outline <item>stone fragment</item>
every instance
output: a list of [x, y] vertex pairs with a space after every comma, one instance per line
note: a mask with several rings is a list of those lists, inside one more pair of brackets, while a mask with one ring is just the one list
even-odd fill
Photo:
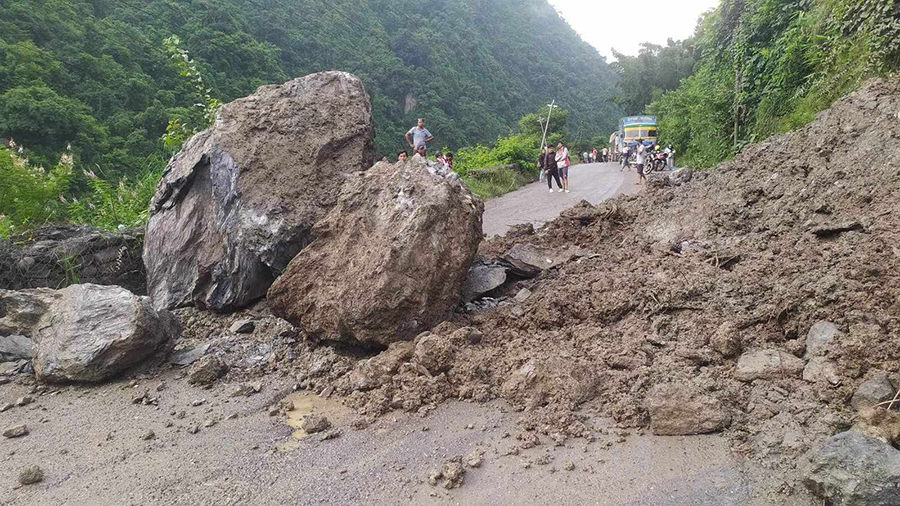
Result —
[[17, 438], [25, 436], [29, 434], [29, 431], [26, 424], [22, 424], [14, 426], [8, 428], [3, 431], [3, 436], [6, 438]]
[[305, 431], [308, 434], [312, 434], [322, 432], [330, 429], [332, 425], [328, 418], [326, 417], [314, 414], [310, 414], [305, 417], [301, 423], [301, 429]]
[[34, 400], [32, 396], [26, 395], [27, 396], [22, 396], [18, 398], [15, 402], [15, 406], [20, 407], [25, 406], [32, 403]]
[[29, 466], [21, 471], [18, 476], [18, 482], [22, 485], [29, 485], [38, 483], [44, 480], [44, 471], [38, 466]]
[[651, 424], [650, 428], [653, 434], [660, 435], [690, 435], [717, 432], [729, 426], [732, 418], [730, 413], [720, 400], [703, 392], [695, 386], [690, 384], [665, 384], [656, 386], [651, 389], [646, 401], [646, 405], [650, 414]]
[[785, 378], [794, 378], [801, 377], [806, 363], [788, 352], [772, 349], [743, 353], [738, 360], [736, 371], [736, 376], [738, 380], [750, 382], [756, 379], [775, 380]]
[[886, 373], [881, 372], [877, 372], [859, 386], [855, 392], [851, 400], [851, 406], [855, 409], [874, 406], [882, 402], [889, 401], [893, 399], [896, 394], [896, 390]]
[[244, 320], [239, 320], [230, 326], [230, 331], [234, 333], [252, 333], [255, 329], [255, 324], [253, 320], [246, 319]]
[[172, 354], [169, 360], [169, 362], [175, 365], [182, 366], [182, 367], [191, 365], [205, 355], [208, 351], [211, 345], [207, 343], [203, 345], [187, 349], [180, 350]]
[[507, 278], [506, 268], [498, 265], [476, 265], [469, 269], [468, 276], [463, 287], [463, 291], [462, 302], [469, 302], [488, 292], [492, 291], [505, 283]]
[[414, 358], [416, 362], [424, 367], [433, 375], [448, 371], [452, 366], [456, 352], [456, 348], [448, 337], [440, 336], [428, 332], [417, 338], [415, 347]]
[[840, 332], [836, 325], [830, 322], [824, 321], [818, 321], [813, 324], [808, 333], [806, 339], [806, 357], [809, 358], [822, 355], [827, 351], [829, 345], [834, 342], [843, 338], [844, 334]]
[[689, 182], [692, 178], [693, 174], [693, 170], [690, 168], [682, 168], [674, 171], [668, 175], [669, 180], [673, 185], [677, 186]]
[[803, 371], [802, 377], [805, 381], [813, 383], [824, 382], [835, 386], [841, 384], [841, 379], [837, 372], [834, 362], [824, 357], [818, 356], [809, 360]]
[[158, 309], [191, 305], [223, 311], [239, 308], [265, 296], [267, 290], [296, 254], [313, 240], [312, 228], [334, 204], [347, 175], [370, 168], [374, 160], [374, 125], [370, 101], [359, 78], [344, 72], [321, 72], [278, 85], [263, 86], [253, 94], [222, 107], [213, 126], [189, 140], [169, 164], [151, 203], [143, 253], [147, 274], [147, 289]]
[[514, 299], [517, 302], [524, 302], [529, 299], [532, 295], [532, 291], [527, 288], [522, 288], [516, 295]]
[[0, 362], [23, 360], [30, 360], [33, 356], [33, 340], [22, 335], [13, 334], [11, 335], [0, 335]]
[[851, 430], [832, 437], [821, 447], [807, 452], [802, 472], [804, 484], [813, 494], [834, 504], [845, 506], [896, 506], [900, 497], [900, 450], [896, 449], [886, 442]]
[[188, 379], [190, 384], [204, 386], [212, 384], [227, 373], [228, 368], [217, 356], [206, 356], [191, 367], [188, 373]]

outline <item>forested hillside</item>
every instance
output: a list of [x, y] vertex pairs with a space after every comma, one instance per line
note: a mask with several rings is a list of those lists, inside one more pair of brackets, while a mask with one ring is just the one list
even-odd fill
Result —
[[163, 41], [172, 35], [179, 36], [215, 97], [225, 102], [248, 94], [260, 85], [284, 81], [313, 72], [333, 69], [353, 72], [362, 78], [374, 104], [378, 153], [386, 155], [405, 147], [402, 137], [418, 116], [425, 116], [438, 145], [453, 148], [491, 142], [515, 129], [520, 118], [554, 98], [570, 110], [570, 131], [585, 136], [612, 129], [620, 113], [610, 100], [616, 76], [596, 50], [584, 43], [544, 0], [244, 0], [0, 0], [0, 137], [13, 137], [33, 161], [52, 167], [67, 145], [72, 144], [76, 167], [98, 168], [108, 180], [139, 173], [146, 165], [168, 158], [160, 142], [169, 120], [189, 117], [195, 98], [166, 53]]
[[[900, 68], [900, 4], [895, 0], [723, 0], [718, 8], [704, 18], [692, 39], [672, 44], [667, 49], [653, 51], [647, 45], [639, 57], [620, 60], [618, 65], [623, 75], [623, 94], [618, 101], [630, 112], [646, 107], [646, 112], [659, 115], [662, 142], [671, 143], [684, 155], [681, 160], [695, 166], [709, 167], [731, 157], [747, 144], [805, 125], [840, 97], [856, 88], [868, 77], [890, 74]], [[685, 67], [678, 65], [692, 58], [696, 61], [690, 72], [680, 74]]]

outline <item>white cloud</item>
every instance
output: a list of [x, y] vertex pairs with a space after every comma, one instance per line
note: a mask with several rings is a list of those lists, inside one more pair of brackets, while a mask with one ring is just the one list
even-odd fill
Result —
[[676, 40], [685, 38], [693, 34], [697, 21], [702, 13], [718, 5], [720, 0], [645, 0], [633, 3], [607, 0], [548, 0], [580, 35], [582, 39], [594, 46], [603, 55], [612, 60], [612, 47], [623, 54], [636, 55], [642, 42], [664, 45], [669, 37]]

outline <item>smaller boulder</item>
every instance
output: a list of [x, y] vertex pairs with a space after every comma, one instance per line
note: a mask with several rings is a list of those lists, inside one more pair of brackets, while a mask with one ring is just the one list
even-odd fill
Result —
[[737, 380], [748, 382], [758, 379], [773, 380], [784, 378], [801, 378], [805, 365], [804, 361], [787, 352], [773, 349], [743, 353], [738, 360], [736, 371]]
[[516, 244], [500, 258], [501, 262], [508, 267], [510, 272], [520, 277], [531, 278], [536, 276], [546, 269], [565, 263], [581, 253], [577, 248], [571, 248], [561, 252], [539, 247], [529, 244]]
[[841, 379], [837, 372], [835, 364], [831, 361], [824, 357], [813, 357], [807, 364], [803, 371], [802, 378], [806, 381], [812, 383], [826, 382], [831, 385], [836, 386], [841, 383]]
[[857, 410], [866, 407], [874, 406], [882, 402], [889, 401], [894, 398], [896, 391], [887, 374], [882, 372], [878, 372], [860, 385], [855, 392], [851, 400], [851, 406]]
[[21, 424], [5, 429], [3, 432], [3, 436], [6, 438], [16, 438], [23, 437], [29, 434], [29, 430], [25, 424]]
[[327, 417], [314, 414], [307, 415], [301, 423], [301, 429], [305, 431], [308, 434], [313, 434], [326, 431], [333, 426]]
[[729, 358], [737, 355], [741, 350], [741, 343], [735, 330], [733, 324], [727, 322], [722, 324], [710, 338], [710, 344], [713, 349], [724, 357]]
[[649, 393], [646, 404], [651, 420], [651, 431], [657, 435], [691, 435], [717, 432], [729, 426], [731, 422], [732, 417], [721, 401], [714, 397], [706, 394], [693, 385], [664, 384], [655, 386]]
[[416, 362], [424, 367], [431, 373], [435, 375], [448, 370], [452, 367], [456, 351], [451, 339], [430, 333], [425, 333], [416, 339], [414, 357]]
[[463, 292], [462, 302], [469, 302], [488, 292], [492, 291], [505, 283], [507, 278], [506, 268], [495, 265], [476, 265], [469, 269], [467, 279], [463, 287]]
[[802, 472], [804, 484], [812, 493], [835, 504], [846, 506], [896, 506], [900, 491], [897, 486], [900, 481], [900, 452], [885, 441], [851, 430], [832, 437], [820, 448], [809, 452], [805, 458], [806, 462]]
[[0, 336], [0, 362], [8, 362], [20, 360], [30, 360], [33, 355], [33, 342], [30, 338], [20, 335], [15, 334], [6, 336]]
[[835, 324], [825, 321], [818, 321], [813, 324], [808, 333], [806, 339], [806, 358], [820, 356], [825, 354], [829, 345], [843, 336]]
[[692, 168], [682, 168], [676, 170], [669, 175], [669, 180], [673, 185], [677, 186], [688, 182], [692, 179], [693, 173]]
[[31, 466], [22, 470], [18, 476], [18, 480], [21, 485], [28, 485], [38, 483], [44, 480], [44, 471], [38, 466]]
[[210, 385], [227, 373], [228, 368], [217, 356], [206, 356], [193, 365], [189, 371], [188, 375], [190, 384], [204, 386]]

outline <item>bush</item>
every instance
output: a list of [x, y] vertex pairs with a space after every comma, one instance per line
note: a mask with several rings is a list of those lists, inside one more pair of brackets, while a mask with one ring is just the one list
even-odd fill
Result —
[[10, 149], [0, 148], [0, 237], [8, 237], [12, 234], [24, 232], [49, 222], [62, 220], [65, 216], [66, 210], [63, 194], [67, 192], [71, 186], [73, 169], [72, 156], [67, 153], [62, 156], [59, 163], [52, 169], [48, 171], [42, 167], [31, 165], [14, 143], [10, 140]]
[[116, 230], [119, 226], [130, 227], [144, 226], [149, 218], [149, 204], [155, 192], [157, 184], [162, 176], [164, 165], [157, 163], [155, 167], [148, 169], [132, 181], [125, 177], [115, 185], [89, 171], [83, 172], [91, 192], [81, 198], [74, 198], [68, 210], [71, 221], [77, 224], [82, 224], [105, 230]]

